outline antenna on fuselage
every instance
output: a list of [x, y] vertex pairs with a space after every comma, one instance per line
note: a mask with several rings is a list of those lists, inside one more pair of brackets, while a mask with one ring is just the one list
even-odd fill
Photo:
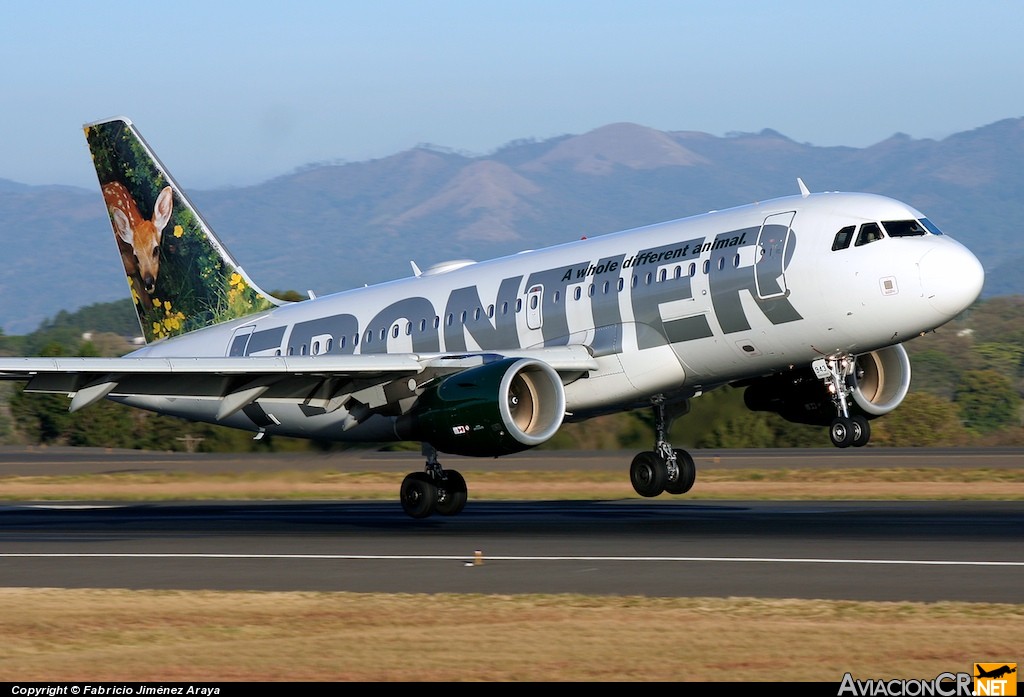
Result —
[[806, 186], [802, 179], [798, 177], [797, 181], [801, 194], [802, 198], [807, 198], [810, 194], [809, 190]]

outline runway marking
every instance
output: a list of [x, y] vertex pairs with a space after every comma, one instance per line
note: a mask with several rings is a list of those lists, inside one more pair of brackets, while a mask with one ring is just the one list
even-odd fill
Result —
[[[633, 557], [611, 556], [482, 556], [488, 562], [501, 561], [524, 562], [576, 561], [597, 562], [680, 562], [834, 564], [869, 565], [946, 566], [1024, 567], [1024, 561], [913, 560], [873, 559], [776, 558], [762, 557]], [[474, 561], [475, 555], [370, 555], [348, 554], [240, 554], [218, 553], [0, 553], [0, 558], [74, 558], [93, 559], [97, 558], [116, 559], [197, 559], [314, 560], [432, 561]]]

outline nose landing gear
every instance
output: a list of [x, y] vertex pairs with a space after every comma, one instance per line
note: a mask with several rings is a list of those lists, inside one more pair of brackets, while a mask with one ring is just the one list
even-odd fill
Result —
[[855, 373], [857, 369], [855, 357], [848, 353], [816, 360], [811, 364], [816, 376], [824, 382], [827, 391], [836, 408], [837, 415], [832, 421], [829, 428], [829, 435], [832, 442], [837, 448], [861, 447], [867, 444], [870, 439], [870, 424], [866, 417], [860, 414], [851, 415], [848, 400], [855, 386]]

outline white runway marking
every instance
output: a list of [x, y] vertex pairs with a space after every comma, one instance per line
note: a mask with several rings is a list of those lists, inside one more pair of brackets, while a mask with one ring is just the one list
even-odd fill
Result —
[[[1024, 567], [1024, 561], [964, 560], [839, 559], [811, 558], [727, 557], [630, 557], [608, 556], [491, 556], [483, 555], [482, 560], [489, 562], [501, 561], [510, 562], [555, 562], [572, 561], [595, 562], [676, 562], [810, 564], [889, 565], [924, 566]], [[0, 553], [1, 558], [163, 559], [204, 559], [303, 560], [444, 561], [474, 561], [475, 555], [370, 555], [348, 554], [217, 554], [195, 553]]]

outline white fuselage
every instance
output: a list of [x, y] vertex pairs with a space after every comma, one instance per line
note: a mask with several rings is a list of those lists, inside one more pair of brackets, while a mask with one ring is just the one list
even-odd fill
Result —
[[[984, 275], [976, 258], [959, 243], [941, 233], [888, 238], [832, 251], [837, 231], [864, 223], [924, 219], [923, 214], [893, 199], [867, 194], [828, 193], [783, 198], [574, 242], [479, 263], [453, 263], [416, 276], [285, 305], [268, 312], [152, 344], [132, 356], [312, 355], [386, 353], [428, 354], [529, 349], [569, 345], [587, 346], [600, 368], [565, 386], [566, 412], [583, 415], [643, 402], [656, 394], [694, 394], [733, 381], [766, 374], [837, 353], [857, 354], [896, 344], [946, 323], [977, 298]], [[347, 415], [344, 410], [312, 415], [295, 404], [262, 405], [274, 421], [264, 430], [287, 435], [353, 440], [383, 440], [394, 436], [390, 421], [375, 417], [342, 434], [337, 426]], [[117, 401], [199, 420], [216, 421], [217, 405], [207, 400], [125, 397]], [[236, 414], [224, 424], [253, 429], [244, 414]]]

